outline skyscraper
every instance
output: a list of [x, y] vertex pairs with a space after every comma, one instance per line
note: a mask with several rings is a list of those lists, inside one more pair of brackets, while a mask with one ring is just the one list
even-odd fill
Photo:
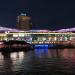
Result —
[[31, 28], [31, 18], [25, 14], [22, 13], [18, 16], [17, 21], [17, 29], [24, 30], [30, 30]]

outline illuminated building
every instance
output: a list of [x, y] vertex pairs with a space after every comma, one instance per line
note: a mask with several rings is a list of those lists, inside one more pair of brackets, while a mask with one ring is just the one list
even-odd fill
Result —
[[17, 21], [17, 29], [24, 30], [30, 30], [31, 28], [31, 18], [25, 14], [22, 13], [18, 16]]
[[[72, 42], [73, 39], [75, 39], [75, 33], [73, 33], [72, 30], [75, 31], [74, 28], [70, 29], [68, 29], [72, 32], [65, 32], [63, 29], [62, 32], [57, 30], [57, 31], [43, 30], [31, 30], [23, 31], [15, 29], [8, 28], [4, 27], [0, 27], [0, 41], [1, 41], [5, 40], [3, 41], [14, 40], [23, 40], [27, 42], [27, 43], [36, 44], [53, 44], [51, 43], [56, 44], [61, 44], [61, 43], [65, 44], [70, 43], [74, 43], [75, 46], [75, 42]], [[1, 42], [0, 43], [1, 45]]]

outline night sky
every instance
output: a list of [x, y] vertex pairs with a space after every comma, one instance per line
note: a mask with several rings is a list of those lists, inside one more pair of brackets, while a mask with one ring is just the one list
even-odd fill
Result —
[[31, 16], [33, 25], [33, 29], [49, 29], [53, 30], [65, 28], [70, 28], [75, 26], [75, 1], [73, 0], [0, 0], [0, 25], [3, 26], [14, 28], [16, 28], [16, 19], [17, 19], [16, 17], [21, 13], [27, 13], [27, 15]]

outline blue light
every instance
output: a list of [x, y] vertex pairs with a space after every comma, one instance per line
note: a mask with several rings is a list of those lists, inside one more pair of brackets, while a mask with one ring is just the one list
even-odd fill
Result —
[[48, 49], [35, 49], [35, 52], [38, 57], [39, 57], [44, 54], [48, 54]]
[[54, 45], [52, 44], [50, 44], [49, 47], [54, 47]]
[[44, 44], [38, 45], [40, 44], [33, 46], [36, 48], [41, 48], [48, 49], [48, 45]]

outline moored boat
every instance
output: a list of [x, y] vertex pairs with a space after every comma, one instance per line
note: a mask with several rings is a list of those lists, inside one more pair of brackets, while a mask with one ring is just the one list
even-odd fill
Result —
[[28, 43], [24, 41], [12, 40], [8, 41], [6, 41], [1, 44], [0, 51], [5, 52], [20, 51], [23, 51], [21, 50], [26, 51], [27, 51], [31, 49], [31, 44]]

